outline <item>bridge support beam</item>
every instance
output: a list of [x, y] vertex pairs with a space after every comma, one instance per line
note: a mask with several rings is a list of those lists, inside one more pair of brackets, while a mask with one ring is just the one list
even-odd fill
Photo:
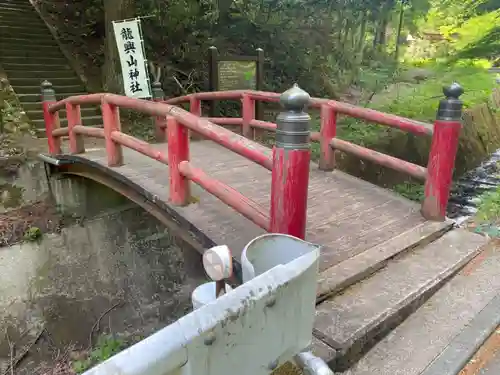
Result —
[[309, 94], [295, 85], [281, 95], [280, 101], [285, 110], [277, 117], [276, 143], [273, 149], [273, 164], [271, 193], [270, 232], [287, 234], [304, 239], [306, 228], [307, 205], [310, 159], [310, 116], [304, 110], [310, 100]]
[[452, 85], [443, 89], [446, 98], [440, 101], [436, 119], [434, 126], [434, 130], [427, 168], [427, 177], [425, 185], [425, 196], [421, 210], [422, 214], [426, 219], [440, 221], [444, 220], [446, 216], [446, 211], [451, 187], [456, 155], [458, 149], [461, 127], [462, 107], [463, 103], [459, 98], [463, 93], [462, 87], [455, 82]]

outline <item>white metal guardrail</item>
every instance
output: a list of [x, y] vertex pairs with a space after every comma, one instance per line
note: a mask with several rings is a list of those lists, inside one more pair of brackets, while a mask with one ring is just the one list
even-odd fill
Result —
[[[324, 375], [333, 374], [322, 360], [303, 350], [309, 346], [312, 338], [312, 328], [314, 316], [319, 254], [319, 247], [287, 235], [267, 234], [254, 239], [246, 246], [242, 254], [243, 284], [208, 302], [172, 324], [89, 370], [83, 375], [235, 375], [266, 375], [283, 363], [292, 359], [309, 374]], [[204, 264], [208, 274], [219, 283], [231, 272], [230, 255], [227, 248], [219, 247], [216, 251], [210, 250], [204, 258]]]

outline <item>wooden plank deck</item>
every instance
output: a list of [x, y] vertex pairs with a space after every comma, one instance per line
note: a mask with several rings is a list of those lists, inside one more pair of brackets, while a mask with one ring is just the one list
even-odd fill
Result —
[[[339, 171], [325, 172], [318, 170], [314, 164], [311, 168], [308, 207], [307, 240], [324, 246], [321, 258], [320, 271], [326, 270], [414, 228], [425, 226], [426, 222], [420, 214], [418, 205], [387, 190]], [[270, 204], [271, 172], [256, 164], [214, 143], [207, 141], [191, 142], [190, 151], [193, 165], [202, 169], [209, 175], [231, 186], [268, 209]], [[194, 184], [191, 192], [200, 202], [184, 207], [174, 207], [175, 210], [216, 243], [229, 245], [238, 260], [243, 246], [264, 231], [210, 194]], [[121, 174], [167, 203], [169, 195], [168, 188], [169, 184], [168, 167], [132, 150], [124, 148], [124, 165], [114, 169]], [[104, 149], [93, 149], [80, 156], [106, 166], [106, 155]], [[167, 153], [167, 144], [156, 144], [156, 148]]]

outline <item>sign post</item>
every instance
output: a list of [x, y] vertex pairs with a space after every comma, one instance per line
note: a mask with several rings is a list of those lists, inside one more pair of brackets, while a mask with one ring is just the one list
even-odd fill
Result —
[[[251, 90], [262, 90], [264, 81], [264, 51], [260, 48], [256, 48], [256, 56], [240, 56], [236, 55], [220, 56], [216, 47], [213, 46], [209, 48], [208, 62], [209, 70], [209, 91], [242, 90], [246, 89]], [[219, 113], [216, 101], [210, 101], [210, 117], [218, 117]], [[256, 119], [263, 119], [261, 103], [256, 102]]]
[[144, 45], [140, 20], [137, 18], [131, 20], [113, 21], [113, 27], [121, 64], [124, 88], [125, 95], [129, 97], [147, 99], [152, 98], [150, 82], [145, 54]]

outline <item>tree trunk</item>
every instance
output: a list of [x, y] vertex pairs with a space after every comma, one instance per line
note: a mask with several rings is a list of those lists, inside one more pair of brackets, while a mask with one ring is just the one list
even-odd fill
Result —
[[104, 0], [105, 24], [106, 35], [105, 42], [105, 59], [102, 71], [103, 77], [102, 79], [104, 91], [108, 92], [122, 94], [124, 93], [123, 86], [120, 62], [114, 34], [112, 21], [121, 20], [134, 17], [135, 13], [135, 0]]

